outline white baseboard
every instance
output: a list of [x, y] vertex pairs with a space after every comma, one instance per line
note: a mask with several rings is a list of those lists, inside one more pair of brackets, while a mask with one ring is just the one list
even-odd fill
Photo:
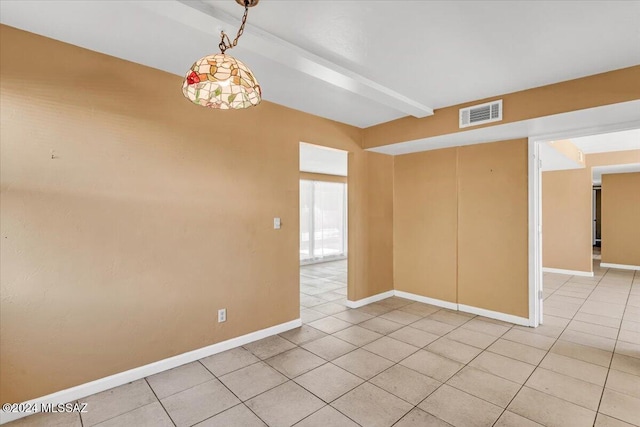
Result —
[[[122, 385], [198, 360], [202, 358], [226, 351], [246, 344], [302, 326], [301, 318], [284, 323], [280, 324], [198, 349], [135, 368], [93, 381], [25, 402], [31, 404], [58, 404], [70, 402]], [[0, 411], [0, 424], [6, 423], [33, 414], [31, 413], [17, 413]]]
[[530, 326], [530, 319], [512, 315], [493, 311], [466, 305], [458, 304], [459, 311], [465, 312], [482, 316], [515, 324], [525, 326]]
[[354, 301], [347, 300], [346, 305], [349, 308], [355, 309], [390, 297], [394, 296], [394, 292], [395, 291], [391, 290], [362, 299]]
[[530, 319], [493, 311], [475, 307], [427, 297], [402, 291], [395, 290], [395, 296], [419, 302], [454, 310], [470, 313], [523, 326], [530, 326]]
[[617, 264], [611, 263], [602, 263], [601, 261], [600, 266], [606, 268], [611, 268], [629, 270], [636, 270], [640, 271], [640, 266], [632, 265]]
[[588, 277], [594, 277], [594, 273], [592, 272], [582, 271], [572, 270], [560, 269], [544, 267], [542, 269], [543, 273], [544, 272], [570, 275]]
[[458, 310], [458, 304], [452, 302], [431, 298], [419, 295], [397, 290], [393, 293], [398, 297], [403, 298], [419, 302], [441, 307], [453, 310]]

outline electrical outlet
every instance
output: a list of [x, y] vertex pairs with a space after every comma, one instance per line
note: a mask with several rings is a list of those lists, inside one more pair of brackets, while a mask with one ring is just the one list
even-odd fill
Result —
[[218, 312], [218, 323], [221, 323], [226, 321], [226, 309], [219, 309]]

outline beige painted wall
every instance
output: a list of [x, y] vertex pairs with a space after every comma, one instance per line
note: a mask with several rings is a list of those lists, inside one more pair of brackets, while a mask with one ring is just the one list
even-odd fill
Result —
[[395, 157], [394, 180], [394, 283], [396, 289], [407, 292], [451, 302], [456, 302], [457, 296], [456, 278], [457, 272], [457, 148], [449, 148], [399, 156]]
[[543, 267], [588, 272], [592, 272], [592, 208], [592, 167], [636, 163], [640, 163], [640, 150], [629, 150], [625, 151], [588, 154], [585, 157], [586, 168], [573, 170], [555, 171], [542, 172], [542, 191]]
[[602, 262], [607, 263], [640, 266], [640, 172], [635, 173], [605, 174], [602, 178]]
[[591, 167], [579, 169], [542, 172], [542, 187], [543, 267], [588, 272], [592, 272], [592, 182]]
[[[194, 106], [182, 97], [179, 77], [7, 27], [0, 26], [1, 79], [1, 285], [0, 402], [27, 400], [300, 317], [298, 255], [299, 140], [349, 151], [349, 296], [355, 300], [392, 288], [392, 158], [362, 151], [362, 130], [265, 102], [247, 111], [214, 111]], [[228, 309], [228, 322], [216, 324], [216, 309], [224, 307]], [[282, 217], [282, 230], [272, 230], [272, 218]], [[30, 65], [34, 58], [48, 58], [44, 67]]]
[[451, 302], [457, 302], [457, 148], [444, 149], [404, 155], [395, 157], [394, 180], [394, 285], [397, 290]]
[[513, 140], [396, 156], [394, 172], [394, 280], [396, 289], [434, 298], [528, 318], [528, 251], [527, 140]]
[[393, 198], [393, 175], [394, 157], [370, 152], [366, 152], [366, 159], [367, 171], [366, 178], [362, 181], [367, 183], [367, 201], [366, 205], [367, 213], [366, 217], [367, 225], [368, 249], [366, 261], [366, 267], [362, 269], [367, 275], [363, 280], [356, 280], [356, 284], [366, 284], [366, 289], [353, 300], [360, 299], [370, 295], [381, 293], [394, 289], [393, 284], [393, 217], [394, 211], [392, 202]]
[[458, 158], [458, 224], [458, 303], [528, 318], [528, 214], [527, 139], [519, 139], [494, 143], [460, 147]]
[[625, 164], [640, 163], [640, 148], [635, 150], [629, 150], [612, 152], [598, 153], [590, 154], [586, 155], [586, 161], [587, 167], [617, 165]]

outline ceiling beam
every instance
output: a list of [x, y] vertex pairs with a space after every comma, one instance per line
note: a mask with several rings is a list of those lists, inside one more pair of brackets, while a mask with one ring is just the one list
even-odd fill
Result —
[[[433, 109], [395, 91], [299, 47], [250, 24], [245, 30], [242, 40], [242, 48], [253, 53], [257, 54], [352, 93], [418, 118], [433, 115]], [[234, 34], [240, 23], [238, 19], [205, 3], [198, 1], [175, 1], [147, 2], [143, 1], [138, 4], [156, 13], [213, 36], [212, 40], [216, 42], [222, 29], [227, 28], [227, 33]]]

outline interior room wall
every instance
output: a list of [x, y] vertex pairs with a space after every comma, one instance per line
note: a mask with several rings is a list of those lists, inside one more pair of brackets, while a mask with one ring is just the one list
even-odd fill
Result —
[[365, 285], [362, 290], [356, 285], [355, 289], [357, 293], [353, 301], [394, 289], [393, 282], [393, 192], [394, 188], [393, 184], [394, 156], [382, 155], [378, 153], [366, 152], [366, 162], [367, 170], [365, 182], [367, 183], [366, 202], [366, 234], [368, 241], [368, 250], [366, 258], [367, 266], [361, 270], [367, 273], [365, 280], [356, 280], [356, 283]]
[[640, 267], [640, 172], [635, 173], [603, 174], [602, 181], [602, 262], [606, 263]]
[[587, 154], [585, 158], [586, 168], [580, 169], [542, 172], [542, 181], [543, 267], [592, 273], [592, 235], [593, 231], [592, 204], [592, 168], [598, 166], [606, 166], [636, 163], [640, 163], [640, 150], [626, 150], [622, 151]]
[[458, 204], [457, 179], [457, 147], [396, 156], [394, 162], [394, 285], [397, 290], [450, 302], [457, 303], [457, 226]]
[[[392, 183], [393, 158], [362, 151], [362, 130], [266, 102], [245, 111], [213, 111], [192, 105], [181, 96], [181, 77], [7, 27], [0, 26], [1, 165], [1, 289], [0, 402], [20, 402], [298, 318], [299, 314], [299, 183], [298, 154], [300, 140], [349, 151], [349, 249], [350, 297], [358, 300], [392, 286], [392, 223]], [[228, 321], [216, 323], [216, 310], [227, 308]], [[273, 230], [273, 216], [282, 218], [282, 230]]]
[[592, 178], [590, 166], [580, 169], [553, 171], [547, 171], [542, 173], [543, 267], [591, 273], [592, 267]]
[[528, 317], [528, 238], [527, 233], [528, 215], [527, 140], [520, 139], [396, 156], [394, 172], [395, 193], [394, 198], [394, 277], [396, 289], [428, 297], [522, 317]]
[[527, 138], [461, 147], [458, 158], [459, 205], [458, 226], [458, 303], [522, 317], [528, 318], [528, 183]]

